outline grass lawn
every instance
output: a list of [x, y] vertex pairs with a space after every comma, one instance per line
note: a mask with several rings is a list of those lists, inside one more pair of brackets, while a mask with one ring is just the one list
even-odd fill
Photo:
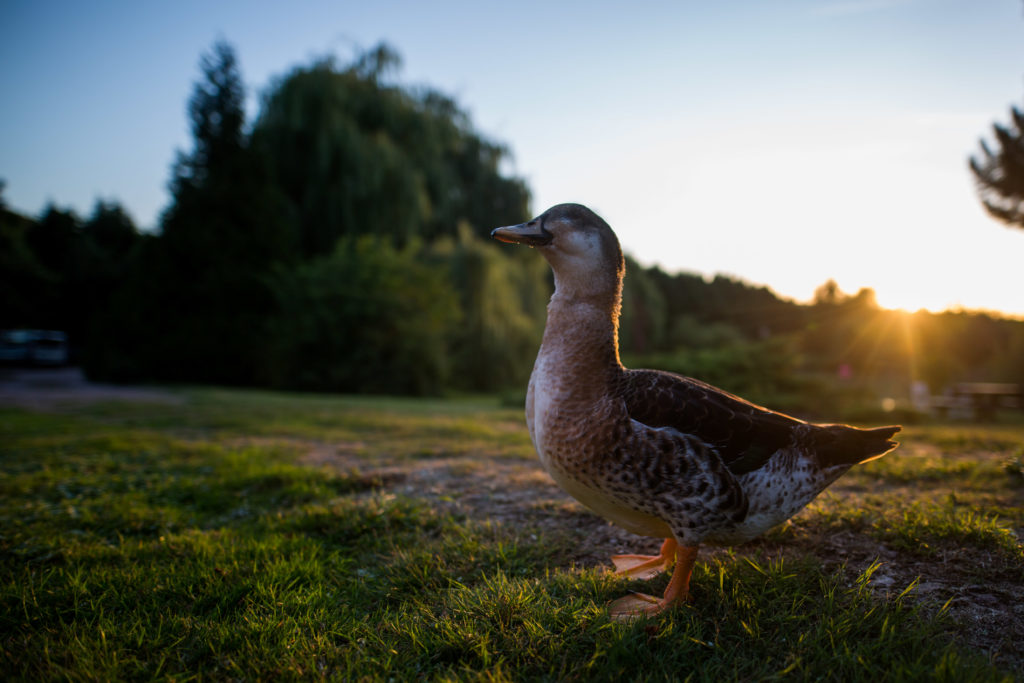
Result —
[[899, 451], [848, 474], [791, 523], [736, 549], [703, 549], [694, 575], [691, 604], [655, 619], [620, 625], [609, 620], [605, 604], [632, 589], [661, 592], [668, 576], [641, 582], [613, 577], [607, 557], [615, 552], [656, 549], [657, 542], [632, 537], [593, 517], [551, 484], [534, 457], [520, 412], [478, 400], [435, 401], [303, 396], [250, 391], [188, 390], [168, 401], [54, 404], [35, 411], [0, 407], [0, 666], [8, 679], [113, 680], [117, 679], [556, 680], [1011, 680], [1024, 677], [1024, 550], [1024, 426], [919, 426], [906, 429]]

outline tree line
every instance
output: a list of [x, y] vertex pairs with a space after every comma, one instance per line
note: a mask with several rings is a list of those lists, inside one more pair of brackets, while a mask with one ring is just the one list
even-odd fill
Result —
[[[187, 105], [194, 143], [171, 167], [171, 201], [154, 233], [140, 232], [117, 202], [100, 201], [87, 219], [50, 205], [37, 220], [0, 208], [0, 326], [66, 329], [88, 376], [99, 380], [214, 383], [295, 389], [415, 394], [523, 389], [540, 339], [552, 283], [546, 264], [526, 250], [501, 249], [486, 238], [491, 227], [528, 220], [531, 199], [525, 181], [503, 171], [511, 157], [507, 147], [480, 134], [454, 100], [432, 89], [396, 85], [399, 55], [383, 44], [342, 65], [328, 58], [295, 69], [270, 85], [254, 122], [245, 121], [243, 78], [233, 48], [220, 42], [200, 60], [201, 76]], [[925, 381], [936, 391], [956, 380], [1024, 381], [1024, 323], [978, 313], [908, 314], [880, 309], [869, 289], [849, 296], [827, 282], [809, 306], [782, 299], [767, 289], [722, 276], [713, 279], [641, 266], [629, 259], [621, 325], [622, 351], [626, 362], [688, 373], [749, 397], [807, 413], [827, 399], [907, 394], [910, 382]]]
[[119, 206], [101, 202], [87, 221], [51, 205], [37, 222], [3, 211], [4, 251], [2, 325], [66, 328], [89, 376], [103, 380], [205, 382], [327, 390], [427, 393], [446, 388], [492, 391], [529, 371], [522, 351], [538, 342], [546, 294], [543, 270], [522, 255], [488, 248], [479, 236], [494, 223], [514, 223], [526, 219], [530, 195], [523, 180], [501, 172], [509, 149], [475, 132], [467, 115], [450, 98], [434, 90], [398, 87], [388, 79], [401, 63], [395, 52], [383, 44], [342, 65], [329, 58], [295, 69], [270, 87], [256, 121], [245, 122], [245, 91], [235, 52], [222, 42], [201, 58], [201, 76], [187, 105], [194, 146], [175, 160], [170, 181], [172, 199], [155, 234], [141, 234]]

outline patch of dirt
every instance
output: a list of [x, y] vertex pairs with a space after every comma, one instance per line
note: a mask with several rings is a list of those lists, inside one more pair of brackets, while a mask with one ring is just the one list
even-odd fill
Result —
[[[611, 567], [609, 556], [622, 553], [657, 554], [661, 540], [638, 537], [605, 521], [564, 493], [536, 462], [479, 453], [471, 457], [431, 457], [395, 460], [366, 455], [363, 443], [327, 445], [307, 443], [302, 462], [379, 479], [387, 492], [430, 499], [436, 507], [471, 518], [496, 522], [515, 533], [533, 534], [566, 541], [561, 566]], [[910, 597], [920, 601], [926, 612], [936, 613], [946, 602], [956, 638], [1001, 667], [1024, 674], [1024, 606], [1020, 573], [985, 570], [1006, 565], [1005, 559], [977, 549], [945, 548], [926, 558], [895, 550], [866, 534], [848, 530], [828, 531], [797, 516], [784, 530], [735, 548], [730, 552], [773, 558], [815, 557], [827, 568], [845, 568], [857, 575], [877, 561], [881, 563], [869, 582], [880, 598], [893, 598], [916, 580]], [[701, 547], [701, 559], [724, 557], [728, 549]]]
[[844, 566], [857, 575], [877, 561], [881, 564], [872, 575], [869, 585], [881, 598], [894, 598], [917, 580], [909, 595], [921, 604], [926, 613], [936, 614], [946, 603], [952, 627], [951, 635], [971, 649], [982, 653], [999, 666], [1024, 674], [1024, 652], [1019, 645], [1024, 639], [1024, 593], [1019, 570], [1007, 566], [1006, 559], [990, 551], [952, 546], [937, 549], [932, 556], [926, 557], [896, 550], [866, 534], [845, 530], [830, 532], [806, 523], [798, 515], [783, 533], [756, 540], [739, 548], [740, 552], [761, 551], [767, 556], [796, 557], [814, 556], [826, 569], [838, 570]]
[[309, 444], [299, 462], [318, 467], [329, 467], [343, 473], [358, 472], [365, 477], [378, 477], [389, 484], [383, 488], [392, 493], [429, 499], [435, 507], [459, 516], [495, 522], [511, 530], [525, 530], [558, 536], [575, 535], [587, 541], [567, 550], [563, 565], [590, 566], [604, 564], [610, 566], [609, 556], [616, 553], [657, 551], [661, 541], [642, 538], [612, 525], [589, 511], [559, 488], [536, 461], [476, 453], [471, 459], [464, 456], [449, 456], [389, 459], [361, 454], [363, 444]]

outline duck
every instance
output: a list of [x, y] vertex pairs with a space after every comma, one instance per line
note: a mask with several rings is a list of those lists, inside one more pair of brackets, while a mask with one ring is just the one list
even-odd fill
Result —
[[891, 438], [902, 428], [897, 425], [866, 429], [840, 424], [814, 424], [753, 403], [694, 378], [659, 370], [626, 368], [619, 357], [618, 332], [625, 264], [618, 237], [602, 218], [582, 204], [558, 204], [526, 223], [495, 228], [490, 235], [501, 242], [536, 248], [552, 268], [555, 286], [548, 307], [542, 340], [529, 381], [525, 402], [525, 416], [530, 438], [544, 469], [562, 489], [590, 510], [630, 533], [664, 540], [657, 555], [625, 554], [611, 557], [617, 574], [646, 580], [673, 569], [662, 597], [634, 592], [610, 603], [611, 618], [622, 621], [659, 614], [688, 601], [691, 575], [701, 545], [737, 545], [753, 539], [788, 520], [852, 467], [883, 456], [899, 445]]

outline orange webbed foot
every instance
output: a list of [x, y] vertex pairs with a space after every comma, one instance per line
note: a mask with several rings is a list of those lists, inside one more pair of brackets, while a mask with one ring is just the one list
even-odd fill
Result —
[[641, 579], [649, 579], [667, 570], [674, 559], [674, 555], [677, 544], [674, 539], [666, 539], [662, 546], [660, 554], [656, 556], [636, 555], [617, 555], [610, 557], [616, 568], [616, 574]]
[[645, 616], [651, 616], [663, 611], [666, 607], [661, 604], [661, 598], [641, 593], [632, 593], [609, 603], [610, 615], [614, 621], [627, 622]]
[[[672, 541], [676, 562], [675, 569], [663, 597], [659, 598], [640, 593], [634, 593], [614, 601], [609, 605], [612, 619], [618, 621], [630, 621], [642, 617], [655, 615], [672, 608], [688, 599], [689, 595], [688, 586], [697, 554], [697, 547], [679, 547]], [[663, 550], [668, 544], [667, 540]]]

